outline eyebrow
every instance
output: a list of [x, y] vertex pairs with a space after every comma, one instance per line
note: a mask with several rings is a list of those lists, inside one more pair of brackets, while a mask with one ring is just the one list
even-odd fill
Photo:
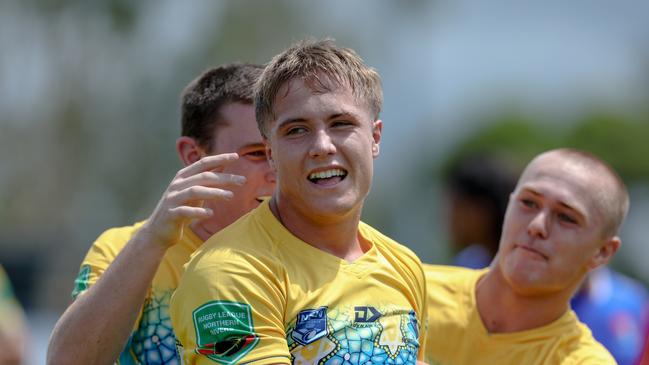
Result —
[[342, 117], [350, 117], [355, 119], [358, 120], [360, 119], [360, 116], [352, 112], [345, 111], [341, 111], [343, 112], [336, 113], [330, 116], [328, 119], [336, 119]]
[[[559, 205], [573, 212], [578, 215], [581, 219], [585, 220], [585, 215], [578, 209], [569, 204], [562, 201], [559, 201]], [[531, 194], [538, 197], [544, 197], [544, 195], [530, 188], [522, 188], [522, 190]]]

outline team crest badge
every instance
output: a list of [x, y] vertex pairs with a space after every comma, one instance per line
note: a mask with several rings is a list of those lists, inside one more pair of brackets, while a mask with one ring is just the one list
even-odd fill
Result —
[[193, 318], [196, 334], [197, 345], [196, 352], [220, 364], [235, 364], [253, 349], [260, 340], [254, 330], [250, 306], [248, 304], [225, 301], [212, 301], [201, 306], [193, 312]]
[[327, 307], [321, 307], [316, 309], [309, 309], [299, 312], [294, 330], [291, 335], [294, 340], [303, 345], [307, 345], [328, 334], [327, 319]]

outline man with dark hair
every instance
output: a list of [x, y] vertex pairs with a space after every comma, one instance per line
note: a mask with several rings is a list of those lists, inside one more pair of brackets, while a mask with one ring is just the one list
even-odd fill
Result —
[[569, 305], [571, 297], [589, 272], [608, 263], [620, 247], [619, 229], [628, 211], [629, 199], [626, 187], [615, 171], [600, 159], [588, 153], [571, 149], [557, 149], [540, 154], [527, 165], [510, 197], [505, 216], [498, 253], [490, 267], [482, 270], [426, 265], [429, 314], [428, 339], [425, 358], [432, 364], [610, 364], [616, 362], [606, 349], [593, 338], [588, 328], [579, 321]]
[[449, 198], [449, 232], [453, 248], [456, 253], [452, 264], [477, 269], [489, 266], [498, 249], [502, 226], [509, 195], [514, 188], [518, 176], [511, 162], [494, 152], [483, 151], [465, 155], [454, 162], [447, 171], [445, 180]]
[[260, 65], [234, 64], [210, 69], [189, 84], [182, 94], [182, 136], [176, 141], [176, 150], [185, 167], [177, 173], [149, 218], [132, 226], [109, 229], [95, 241], [83, 262], [73, 292], [74, 301], [59, 320], [52, 334], [48, 351], [48, 364], [106, 364], [116, 362], [120, 364], [180, 364], [168, 312], [169, 300], [178, 283], [184, 265], [192, 254], [205, 240], [260, 204], [261, 198], [271, 194], [274, 183], [274, 172], [269, 168], [262, 139], [256, 125], [252, 103], [254, 85], [263, 69]]
[[186, 364], [415, 364], [424, 345], [425, 281], [420, 261], [411, 251], [360, 221], [362, 208], [372, 182], [374, 159], [379, 155], [382, 121], [378, 119], [382, 101], [380, 78], [354, 51], [336, 46], [331, 40], [298, 43], [272, 59], [257, 84], [255, 101], [257, 121], [267, 146], [267, 156], [277, 174], [277, 185], [272, 198], [213, 237], [193, 256], [171, 302], [171, 317]]

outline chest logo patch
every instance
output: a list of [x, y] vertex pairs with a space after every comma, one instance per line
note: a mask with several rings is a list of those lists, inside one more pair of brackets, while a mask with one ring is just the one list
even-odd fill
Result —
[[296, 324], [294, 329], [291, 335], [294, 340], [303, 345], [307, 345], [328, 334], [327, 317], [327, 307], [321, 307], [316, 309], [310, 309], [304, 310], [298, 313]]

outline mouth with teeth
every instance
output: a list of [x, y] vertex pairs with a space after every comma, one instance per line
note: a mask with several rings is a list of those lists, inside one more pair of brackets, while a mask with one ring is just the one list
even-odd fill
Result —
[[311, 173], [308, 177], [309, 181], [316, 184], [325, 186], [334, 185], [344, 180], [348, 174], [345, 170], [337, 168], [333, 168], [335, 169], [330, 169]]

